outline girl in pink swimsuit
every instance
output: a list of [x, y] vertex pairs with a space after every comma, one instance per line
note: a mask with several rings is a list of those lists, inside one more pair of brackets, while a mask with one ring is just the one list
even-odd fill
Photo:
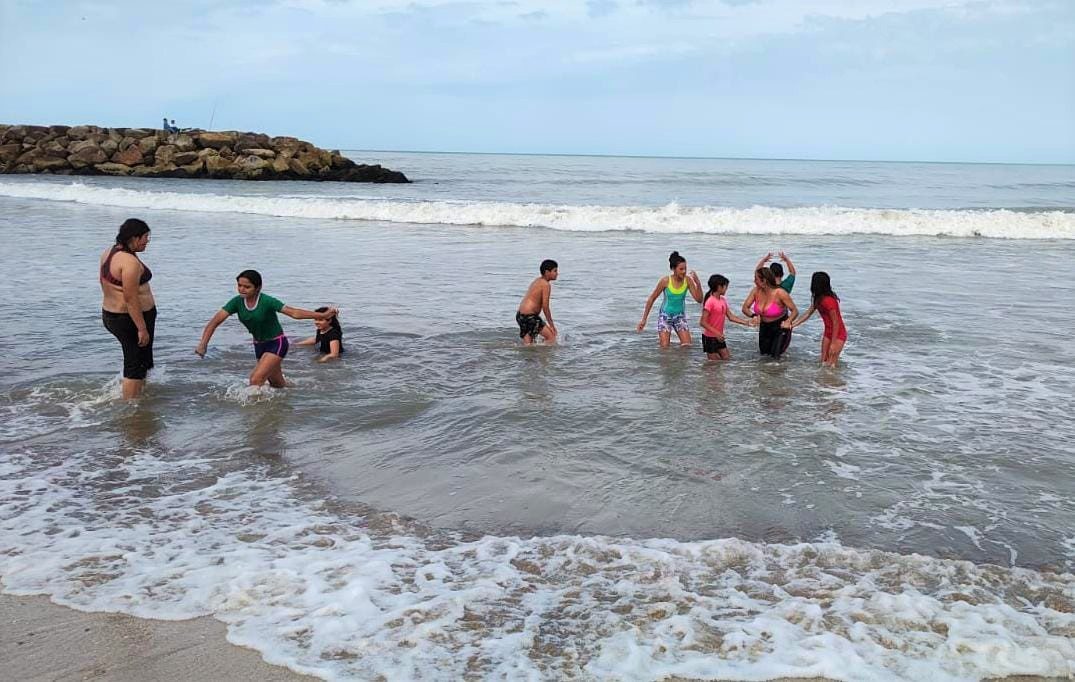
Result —
[[709, 289], [703, 300], [703, 309], [700, 322], [703, 331], [702, 338], [702, 344], [708, 360], [728, 360], [731, 356], [726, 343], [724, 329], [725, 319], [746, 326], [756, 325], [758, 321], [744, 319], [734, 315], [731, 311], [724, 297], [729, 285], [729, 280], [721, 274], [713, 274], [708, 281]]
[[825, 272], [820, 271], [813, 274], [811, 282], [812, 304], [802, 317], [793, 321], [792, 327], [796, 327], [807, 321], [817, 309], [824, 323], [824, 329], [821, 341], [821, 361], [824, 366], [835, 367], [847, 339], [847, 331], [841, 314], [838, 296], [833, 292], [829, 275]]

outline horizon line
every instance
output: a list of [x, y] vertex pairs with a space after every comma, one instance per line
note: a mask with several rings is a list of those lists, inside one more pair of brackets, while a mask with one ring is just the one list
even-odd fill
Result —
[[1075, 162], [1005, 161], [905, 160], [883, 159], [845, 158], [764, 157], [738, 156], [703, 156], [681, 155], [638, 154], [569, 153], [563, 152], [500, 152], [478, 151], [398, 149], [378, 149], [338, 147], [340, 151], [357, 152], [425, 154], [478, 155], [507, 156], [533, 156], [611, 158], [656, 159], [760, 161], [796, 161], [829, 162], [886, 163], [919, 164], [979, 165], [1065, 166], [1075, 166]]

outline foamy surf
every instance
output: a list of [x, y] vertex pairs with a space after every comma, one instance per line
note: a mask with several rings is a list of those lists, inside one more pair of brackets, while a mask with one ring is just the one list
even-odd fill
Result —
[[171, 620], [211, 614], [229, 625], [229, 640], [261, 651], [268, 661], [328, 679], [461, 679], [659, 679], [674, 675], [690, 678], [760, 680], [780, 676], [823, 676], [838, 680], [971, 680], [1015, 674], [1075, 676], [1075, 576], [846, 548], [835, 542], [771, 545], [729, 539], [695, 542], [574, 536], [469, 538], [432, 533], [389, 514], [360, 514], [314, 501], [295, 478], [273, 478], [265, 466], [251, 461], [230, 472], [213, 462], [143, 449], [131, 456], [45, 452], [30, 448], [0, 456], [0, 572], [6, 592], [45, 595], [75, 608]]
[[1075, 239], [1075, 212], [1058, 211], [873, 209], [824, 206], [799, 208], [688, 206], [671, 203], [661, 206], [615, 206], [465, 201], [407, 201], [365, 198], [232, 195], [204, 193], [159, 192], [94, 186], [76, 182], [63, 185], [52, 183], [0, 183], [0, 196], [58, 201], [127, 208], [247, 214], [282, 217], [423, 224], [541, 228], [557, 230], [604, 232], [629, 231], [677, 234], [837, 235], [850, 234], [913, 236], [978, 237], [1006, 239]]

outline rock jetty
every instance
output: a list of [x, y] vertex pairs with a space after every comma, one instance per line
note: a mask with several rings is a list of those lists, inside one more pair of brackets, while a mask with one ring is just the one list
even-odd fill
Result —
[[145, 177], [234, 179], [241, 180], [297, 180], [396, 183], [410, 182], [404, 174], [375, 165], [358, 164], [342, 156], [338, 150], [328, 151], [293, 137], [270, 136], [252, 132], [191, 130], [173, 133], [158, 129], [128, 128], [107, 128], [87, 125], [73, 126], [56, 125], [46, 126], [0, 124], [0, 174], [103, 175]]

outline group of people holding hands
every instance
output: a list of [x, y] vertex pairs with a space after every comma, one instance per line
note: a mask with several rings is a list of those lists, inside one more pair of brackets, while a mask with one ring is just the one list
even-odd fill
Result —
[[[759, 329], [759, 351], [778, 358], [789, 346], [791, 331], [819, 311], [825, 326], [821, 347], [822, 364], [835, 367], [847, 337], [836, 294], [832, 291], [828, 273], [814, 272], [811, 283], [812, 304], [801, 317], [790, 295], [795, 279], [795, 267], [783, 252], [778, 255], [789, 271], [785, 278], [783, 266], [766, 254], [755, 269], [754, 285], [742, 306], [743, 318], [733, 314], [724, 296], [730, 281], [720, 273], [710, 276], [704, 296], [698, 274], [687, 270], [686, 260], [676, 251], [669, 256], [670, 274], [661, 278], [648, 298], [637, 331], [643, 331], [656, 298], [664, 296], [658, 315], [657, 330], [661, 347], [668, 347], [673, 331], [683, 347], [691, 344], [691, 334], [684, 307], [687, 292], [702, 305], [701, 321], [703, 349], [709, 360], [727, 360], [730, 356], [724, 333], [725, 320]], [[103, 294], [102, 317], [105, 328], [118, 339], [124, 352], [122, 394], [126, 400], [141, 395], [148, 370], [152, 368], [156, 309], [150, 283], [153, 274], [138, 256], [150, 243], [150, 229], [144, 221], [132, 218], [122, 223], [113, 245], [100, 256], [99, 279]], [[313, 311], [289, 306], [262, 291], [262, 277], [256, 270], [244, 270], [236, 276], [237, 295], [225, 303], [207, 323], [194, 353], [204, 358], [215, 330], [229, 317], [234, 314], [252, 335], [256, 364], [249, 377], [250, 385], [286, 386], [281, 364], [291, 346], [278, 320], [279, 312], [294, 319], [314, 320], [315, 334], [295, 345], [319, 347], [321, 363], [336, 359], [343, 353], [342, 330], [335, 307], [320, 307]], [[550, 309], [551, 283], [558, 278], [558, 263], [545, 259], [539, 266], [540, 276], [531, 283], [515, 314], [522, 342], [528, 345], [540, 337], [550, 344], [556, 341], [557, 333]]]
[[[740, 325], [758, 327], [759, 353], [779, 358], [789, 347], [792, 331], [818, 312], [824, 324], [821, 346], [821, 363], [835, 368], [847, 338], [837, 295], [833, 292], [829, 275], [820, 271], [813, 274], [811, 281], [812, 303], [802, 316], [790, 295], [796, 279], [796, 267], [783, 251], [778, 254], [779, 262], [773, 262], [773, 253], [766, 254], [756, 265], [753, 286], [741, 307], [744, 318], [733, 314], [725, 298], [730, 281], [725, 275], [715, 274], [708, 278], [708, 289], [703, 296], [701, 282], [696, 272], [687, 270], [686, 259], [674, 250], [669, 257], [670, 274], [660, 278], [646, 301], [642, 317], [636, 328], [640, 332], [644, 330], [656, 298], [663, 296], [656, 323], [659, 345], [663, 348], [670, 346], [672, 333], [676, 333], [681, 346], [689, 346], [692, 340], [690, 326], [684, 309], [687, 293], [702, 306], [700, 322], [703, 350], [709, 360], [726, 360], [730, 358], [724, 331], [725, 319]], [[550, 310], [551, 282], [558, 278], [558, 266], [554, 260], [544, 260], [539, 267], [541, 275], [532, 282], [518, 308], [516, 318], [523, 344], [530, 345], [540, 336], [547, 342], [555, 342], [557, 333]]]

